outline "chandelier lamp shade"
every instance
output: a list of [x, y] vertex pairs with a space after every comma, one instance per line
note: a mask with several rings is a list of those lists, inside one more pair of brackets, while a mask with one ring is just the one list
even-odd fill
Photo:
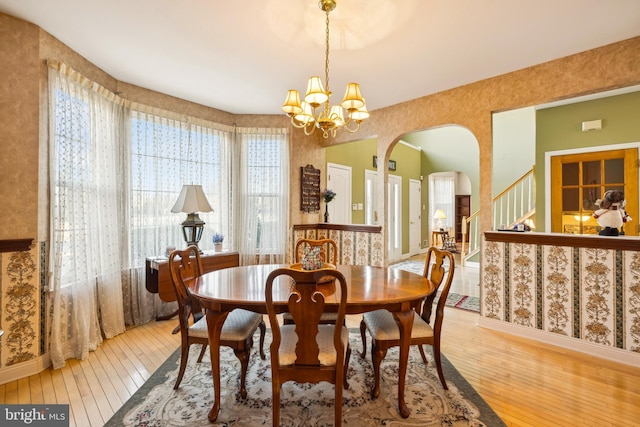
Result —
[[302, 102], [298, 90], [288, 90], [282, 109], [291, 119], [293, 126], [304, 129], [306, 135], [312, 134], [316, 128], [321, 130], [324, 138], [335, 137], [337, 130], [343, 128], [352, 133], [358, 130], [362, 122], [369, 117], [365, 101], [361, 94], [359, 84], [353, 82], [348, 84], [343, 98], [340, 105], [330, 105], [329, 99], [332, 94], [329, 88], [329, 14], [336, 6], [336, 0], [320, 0], [318, 5], [320, 9], [326, 13], [325, 66], [325, 81], [324, 86], [319, 76], [313, 76], [309, 78], [306, 93]]
[[202, 236], [205, 222], [201, 220], [198, 214], [200, 212], [212, 212], [213, 210], [208, 201], [202, 189], [202, 185], [183, 185], [179, 197], [170, 212], [177, 213], [182, 212], [187, 213], [187, 218], [182, 223], [183, 236], [187, 246], [193, 245], [197, 246]]

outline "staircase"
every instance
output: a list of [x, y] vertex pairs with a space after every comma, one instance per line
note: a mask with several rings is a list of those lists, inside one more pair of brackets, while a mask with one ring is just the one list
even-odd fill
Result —
[[[493, 224], [492, 229], [507, 228], [512, 228], [514, 224], [525, 221], [535, 214], [535, 177], [534, 168], [532, 168], [499, 194], [493, 198]], [[480, 244], [481, 240], [479, 224], [480, 213], [479, 209], [467, 218], [465, 217], [462, 222], [462, 235], [461, 260], [463, 265], [480, 251]]]

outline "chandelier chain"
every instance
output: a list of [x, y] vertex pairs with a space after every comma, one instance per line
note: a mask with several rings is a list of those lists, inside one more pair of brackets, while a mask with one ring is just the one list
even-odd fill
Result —
[[[326, 48], [325, 55], [325, 89], [328, 94], [331, 94], [330, 90], [329, 81], [329, 60], [330, 38], [330, 28], [329, 14], [330, 10], [326, 10], [326, 19], [325, 44]], [[325, 112], [328, 116], [329, 104], [329, 99], [326, 100], [324, 105]]]
[[320, 76], [313, 76], [309, 78], [306, 93], [301, 103], [299, 90], [292, 89], [288, 90], [285, 102], [282, 106], [282, 110], [291, 118], [291, 122], [294, 127], [303, 129], [306, 135], [310, 135], [316, 129], [320, 129], [324, 138], [336, 135], [336, 131], [341, 128], [351, 133], [355, 132], [360, 128], [360, 124], [369, 117], [365, 101], [360, 92], [359, 84], [355, 82], [348, 83], [345, 94], [340, 104], [331, 106], [329, 97], [333, 94], [330, 90], [330, 65], [329, 61], [330, 49], [330, 13], [336, 6], [336, 0], [320, 0], [318, 7], [326, 13], [325, 24], [325, 78], [324, 87]]

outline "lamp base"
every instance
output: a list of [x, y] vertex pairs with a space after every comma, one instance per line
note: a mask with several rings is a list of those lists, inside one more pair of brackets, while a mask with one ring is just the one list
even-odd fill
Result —
[[[205, 222], [200, 219], [198, 213], [189, 213], [186, 219], [182, 224], [183, 236], [188, 246], [194, 245], [197, 247], [202, 235], [205, 223]], [[200, 249], [198, 250], [202, 253]]]

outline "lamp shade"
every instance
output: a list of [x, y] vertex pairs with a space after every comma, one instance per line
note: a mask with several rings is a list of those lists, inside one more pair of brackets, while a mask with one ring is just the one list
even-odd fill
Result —
[[303, 110], [301, 106], [299, 92], [296, 90], [289, 90], [286, 97], [285, 102], [282, 107], [282, 110], [287, 114], [291, 116], [301, 113]]
[[344, 125], [345, 119], [344, 121], [343, 109], [342, 107], [335, 105], [331, 107], [330, 115], [331, 121], [333, 121], [335, 125], [335, 127], [340, 127]]
[[358, 109], [357, 110], [350, 113], [350, 115], [352, 119], [360, 122], [368, 118], [369, 114], [366, 108], [366, 105], [364, 105]]
[[308, 82], [307, 91], [304, 100], [308, 103], [315, 108], [323, 103], [328, 100], [328, 96], [324, 89], [321, 79], [317, 76], [313, 76], [309, 78]]
[[294, 115], [295, 120], [301, 123], [311, 123], [315, 121], [315, 118], [313, 114], [313, 110], [310, 104], [305, 101], [301, 102], [302, 111]]
[[350, 112], [355, 111], [361, 108], [366, 104], [362, 97], [360, 92], [360, 88], [358, 83], [348, 83], [345, 94], [341, 104], [343, 108]]
[[186, 213], [205, 212], [212, 212], [213, 210], [206, 198], [201, 185], [183, 185], [181, 192], [176, 202], [171, 210], [174, 213], [182, 212]]
[[446, 217], [445, 213], [442, 209], [438, 209], [434, 214], [434, 218], [439, 219], [446, 219]]

